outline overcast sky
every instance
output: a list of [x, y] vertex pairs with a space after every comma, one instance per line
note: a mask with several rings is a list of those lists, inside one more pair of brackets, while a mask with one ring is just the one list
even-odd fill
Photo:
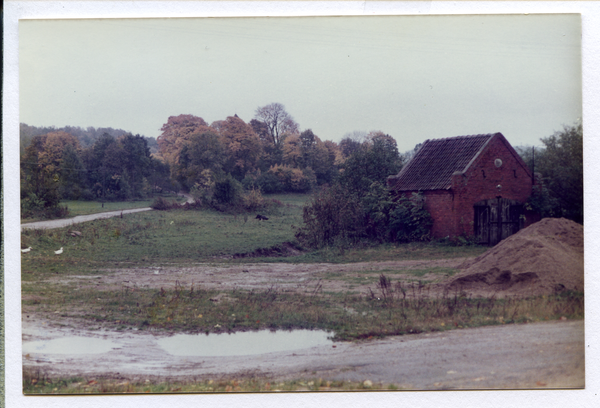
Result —
[[321, 139], [339, 141], [346, 132], [380, 130], [395, 137], [402, 152], [427, 139], [501, 131], [513, 145], [540, 145], [539, 139], [576, 122], [582, 115], [581, 94], [581, 22], [578, 14], [554, 15], [432, 16], [248, 18], [33, 20], [20, 21], [20, 122], [38, 126], [86, 126], [120, 128], [155, 138], [170, 115], [197, 114], [209, 123], [236, 114], [249, 123], [257, 107], [274, 102], [282, 103], [303, 129], [312, 129]]

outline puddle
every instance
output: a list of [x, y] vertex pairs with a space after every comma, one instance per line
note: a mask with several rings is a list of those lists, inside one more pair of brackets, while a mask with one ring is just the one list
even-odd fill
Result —
[[209, 357], [224, 356], [242, 356], [303, 349], [317, 346], [333, 344], [328, 338], [331, 334], [323, 331], [296, 330], [294, 331], [279, 331], [239, 332], [231, 334], [200, 334], [192, 335], [180, 334], [158, 340], [158, 344], [169, 354], [177, 356], [205, 356]]
[[65, 337], [43, 341], [23, 342], [23, 353], [64, 354], [96, 354], [105, 353], [111, 350], [117, 346], [112, 341], [95, 338], [83, 337]]

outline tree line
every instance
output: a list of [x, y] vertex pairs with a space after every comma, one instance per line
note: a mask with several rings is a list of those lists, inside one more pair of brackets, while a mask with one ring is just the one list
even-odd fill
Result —
[[256, 109], [254, 117], [248, 124], [236, 115], [209, 124], [200, 117], [188, 114], [169, 117], [157, 139], [132, 134], [121, 129], [66, 127], [37, 127], [21, 124], [21, 201], [23, 213], [55, 209], [61, 199], [102, 200], [123, 200], [147, 197], [164, 190], [197, 192], [209, 185], [226, 180], [236, 189], [257, 190], [263, 193], [295, 192], [304, 193], [320, 186], [334, 183], [345, 170], [347, 160], [362, 147], [367, 152], [371, 146], [385, 146], [394, 164], [393, 168], [369, 169], [361, 166], [346, 175], [360, 179], [366, 171], [378, 171], [383, 178], [396, 172], [401, 159], [394, 139], [380, 131], [347, 133], [339, 144], [319, 137], [311, 129], [301, 130], [299, 125], [280, 103], [273, 103]]
[[124, 200], [149, 196], [158, 190], [171, 187], [168, 166], [151, 154], [147, 138], [129, 133], [116, 137], [104, 132], [90, 147], [83, 147], [78, 137], [61, 130], [33, 136], [21, 157], [21, 209], [24, 216], [40, 213], [47, 216], [60, 215], [54, 213], [61, 210], [58, 205], [61, 200]]
[[[427, 225], [426, 215], [421, 212], [423, 206], [398, 208], [385, 187], [386, 178], [397, 173], [420, 147], [401, 154], [393, 137], [380, 131], [346, 133], [339, 143], [322, 139], [310, 129], [303, 130], [281, 103], [274, 103], [256, 108], [254, 117], [247, 123], [235, 114], [209, 124], [201, 117], [189, 114], [168, 117], [157, 139], [132, 134], [120, 129], [87, 127], [41, 128], [21, 124], [21, 197], [23, 212], [56, 208], [61, 199], [106, 200], [123, 200], [148, 197], [165, 190], [193, 192], [197, 197], [205, 196], [218, 185], [224, 198], [241, 189], [265, 193], [296, 192], [305, 193], [319, 187], [319, 194], [329, 194], [329, 200], [354, 204], [346, 207], [332, 206], [329, 210], [342, 214], [346, 209], [363, 213], [345, 217], [357, 231], [347, 236], [375, 236], [389, 240], [407, 240], [405, 219], [409, 214]], [[563, 216], [583, 223], [583, 190], [582, 125], [576, 124], [541, 140], [545, 147], [535, 151], [535, 172], [540, 173], [539, 180], [527, 205], [545, 216]], [[532, 150], [526, 147], [515, 147], [531, 169], [534, 165]], [[414, 225], [411, 237], [425, 237], [425, 232]], [[305, 216], [305, 224], [310, 225], [310, 214]], [[313, 238], [328, 242], [335, 238]], [[418, 205], [418, 199], [409, 201]]]

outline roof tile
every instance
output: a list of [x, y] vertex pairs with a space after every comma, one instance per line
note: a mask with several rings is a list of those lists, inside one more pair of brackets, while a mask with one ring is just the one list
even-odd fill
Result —
[[440, 139], [426, 140], [415, 155], [403, 168], [398, 175], [391, 178], [392, 185], [396, 191], [404, 191], [448, 189], [452, 186], [452, 173], [464, 171], [471, 162], [488, 142], [497, 134], [481, 134], [477, 135], [462, 136]]

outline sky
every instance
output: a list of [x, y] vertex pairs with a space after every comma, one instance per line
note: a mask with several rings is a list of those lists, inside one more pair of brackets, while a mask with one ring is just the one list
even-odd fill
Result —
[[118, 128], [156, 138], [170, 115], [189, 114], [200, 116], [209, 123], [236, 114], [249, 123], [258, 107], [277, 102], [283, 104], [303, 130], [310, 129], [323, 140], [339, 141], [347, 132], [380, 130], [395, 137], [400, 151], [410, 150], [423, 140], [473, 134], [502, 132], [513, 145], [541, 145], [540, 139], [575, 123], [582, 115], [581, 17], [577, 14], [529, 15], [296, 17], [282, 18], [214, 18], [21, 20], [19, 24], [20, 122], [36, 126], [86, 126]]

